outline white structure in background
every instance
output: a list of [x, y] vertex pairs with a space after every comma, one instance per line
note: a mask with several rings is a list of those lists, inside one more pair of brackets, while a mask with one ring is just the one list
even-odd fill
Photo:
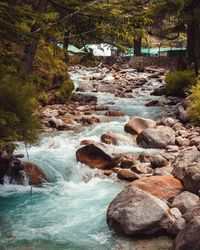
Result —
[[90, 51], [92, 52], [94, 56], [99, 56], [108, 57], [112, 55], [112, 54], [114, 54], [112, 53], [117, 51], [117, 48], [114, 46], [109, 44], [104, 43], [100, 44], [89, 44], [84, 46], [81, 50], [85, 50], [86, 52], [90, 52]]

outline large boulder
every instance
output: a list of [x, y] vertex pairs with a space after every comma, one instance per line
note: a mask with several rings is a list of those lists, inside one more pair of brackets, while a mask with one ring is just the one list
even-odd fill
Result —
[[176, 158], [175, 159], [171, 166], [174, 168], [172, 173], [174, 176], [176, 178], [180, 180], [184, 180], [183, 179], [186, 173], [186, 169], [191, 168], [189, 167], [197, 165], [200, 160], [200, 152], [194, 149], [192, 150], [188, 150], [180, 151]]
[[173, 200], [172, 205], [173, 207], [177, 207], [181, 212], [182, 214], [186, 213], [187, 210], [199, 204], [200, 202], [200, 200], [198, 196], [194, 194], [187, 191], [185, 191], [175, 197]]
[[144, 131], [144, 130], [148, 128], [152, 128], [156, 127], [156, 122], [154, 120], [142, 118], [143, 117], [134, 117], [132, 118], [131, 118], [127, 124], [125, 124], [124, 128], [125, 132], [135, 135], [139, 134]]
[[117, 232], [122, 234], [131, 235], [151, 235], [164, 230], [170, 231], [172, 226], [177, 222], [175, 218], [170, 211], [169, 207], [167, 206], [165, 202], [150, 194], [144, 191], [133, 186], [128, 185], [121, 193], [119, 193], [116, 197], [110, 204], [107, 211], [107, 222], [109, 226]]
[[117, 145], [134, 145], [132, 146], [136, 145], [134, 138], [130, 136], [129, 138], [128, 136], [121, 134], [117, 134], [110, 132], [108, 132], [101, 135], [101, 140], [103, 143]]
[[95, 168], [102, 169], [114, 167], [120, 160], [122, 156], [118, 153], [115, 153], [112, 148], [100, 143], [95, 143], [97, 144], [92, 143], [92, 144], [87, 145], [77, 150], [76, 155], [78, 161], [87, 165], [92, 168]]
[[166, 148], [167, 145], [174, 145], [175, 143], [175, 134], [173, 129], [169, 127], [165, 126], [159, 126], [155, 128], [150, 128], [146, 129], [138, 136], [137, 141], [142, 147], [147, 148], [158, 148], [163, 149], [161, 148]]
[[131, 185], [141, 189], [159, 198], [164, 200], [168, 200], [170, 197], [175, 196], [179, 194], [183, 191], [183, 187], [180, 181], [170, 176], [153, 176], [149, 177], [144, 177], [138, 180], [132, 182]]
[[178, 250], [199, 250], [200, 248], [200, 216], [196, 216], [188, 223], [184, 229], [180, 231], [176, 238], [175, 243], [175, 249]]

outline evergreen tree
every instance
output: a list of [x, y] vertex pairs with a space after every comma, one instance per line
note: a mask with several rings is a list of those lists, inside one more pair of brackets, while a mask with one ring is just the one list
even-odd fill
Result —
[[200, 66], [200, 27], [200, 0], [176, 0], [178, 1], [170, 0], [161, 0], [159, 1], [152, 1], [149, 10], [150, 16], [154, 22], [154, 28], [152, 33], [157, 35], [162, 38], [166, 38], [172, 40], [178, 39], [181, 33], [186, 33], [187, 37], [187, 55], [188, 63], [190, 66], [194, 65], [195, 72], [198, 73]]

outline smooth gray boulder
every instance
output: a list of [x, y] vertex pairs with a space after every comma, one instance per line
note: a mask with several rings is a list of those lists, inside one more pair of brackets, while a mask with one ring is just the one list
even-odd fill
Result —
[[166, 148], [167, 145], [174, 145], [175, 143], [175, 134], [173, 129], [169, 127], [165, 126], [159, 126], [155, 128], [150, 128], [146, 129], [137, 137], [137, 141], [142, 147], [147, 148], [158, 148], [163, 149], [161, 148]]

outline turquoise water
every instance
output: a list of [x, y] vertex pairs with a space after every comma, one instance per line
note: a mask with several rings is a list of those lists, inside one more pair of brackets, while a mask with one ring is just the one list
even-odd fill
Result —
[[[0, 250], [52, 250], [69, 249], [76, 250], [121, 249], [121, 244], [125, 242], [126, 244], [130, 241], [118, 237], [107, 227], [106, 220], [106, 211], [109, 204], [114, 197], [122, 190], [124, 183], [118, 181], [115, 176], [107, 177], [103, 176], [101, 172], [97, 170], [93, 170], [82, 164], [76, 162], [75, 153], [80, 146], [80, 142], [85, 139], [91, 139], [98, 142], [101, 134], [108, 131], [119, 133], [124, 133], [123, 129], [124, 125], [129, 119], [128, 115], [139, 114], [143, 116], [158, 116], [161, 111], [159, 107], [154, 110], [144, 106], [143, 102], [145, 98], [149, 98], [148, 93], [136, 99], [123, 99], [117, 98], [112, 95], [99, 93], [98, 98], [99, 103], [114, 102], [113, 107], [125, 111], [127, 116], [112, 120], [83, 129], [80, 133], [66, 131], [61, 133], [49, 134], [43, 135], [39, 143], [28, 149], [30, 157], [30, 161], [38, 164], [51, 179], [51, 183], [42, 188], [32, 188], [28, 185], [24, 186], [10, 185], [6, 185], [0, 186]], [[115, 148], [121, 152], [142, 152], [141, 148], [130, 146], [132, 145], [121, 145]], [[73, 76], [77, 84], [82, 83], [81, 79], [81, 75], [75, 74]], [[21, 153], [26, 153], [22, 144], [17, 151]], [[132, 245], [131, 249], [135, 249]]]

